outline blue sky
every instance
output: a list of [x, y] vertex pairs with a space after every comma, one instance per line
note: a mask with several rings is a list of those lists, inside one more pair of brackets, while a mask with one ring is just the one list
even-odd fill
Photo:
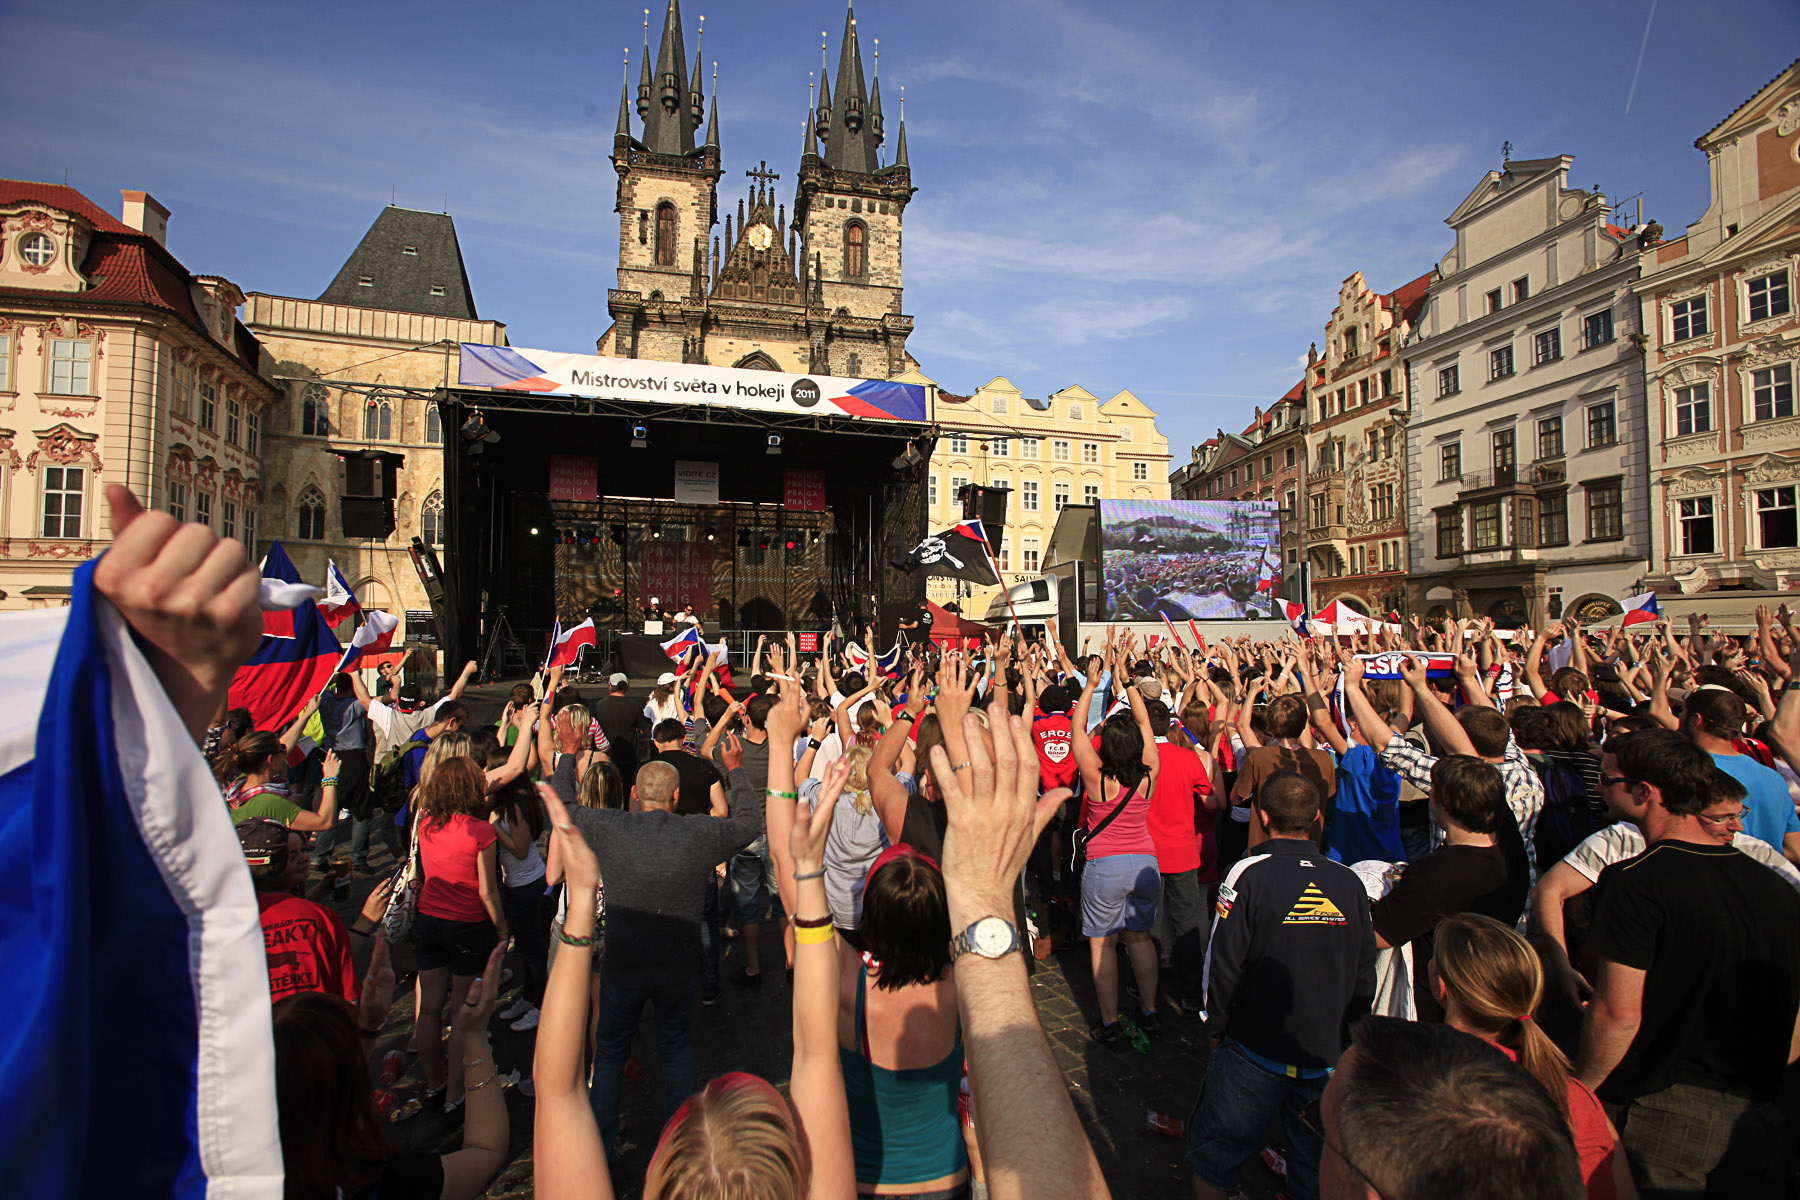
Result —
[[[1177, 459], [1220, 426], [1235, 430], [1291, 385], [1351, 271], [1385, 291], [1428, 270], [1451, 241], [1442, 221], [1512, 141], [1516, 157], [1574, 155], [1573, 184], [1644, 199], [1644, 212], [1675, 233], [1706, 207], [1706, 166], [1692, 143], [1785, 66], [1800, 43], [1800, 7], [1787, 0], [1705, 4], [1660, 0], [1645, 43], [1650, 0], [1496, 4], [1179, 4], [1041, 0], [863, 0], [857, 12], [866, 64], [878, 39], [890, 137], [904, 84], [916, 197], [906, 215], [906, 309], [917, 318], [911, 347], [927, 373], [955, 392], [1004, 374], [1035, 397], [1075, 383], [1103, 396], [1128, 387], [1157, 409]], [[145, 188], [171, 208], [170, 247], [193, 270], [225, 275], [247, 290], [317, 296], [389, 198], [454, 214], [481, 315], [505, 321], [515, 345], [586, 351], [603, 328], [617, 250], [611, 146], [624, 48], [636, 77], [644, 4], [311, 3], [305, 6], [180, 0], [154, 5], [71, 1], [0, 6], [0, 44], [11, 48], [0, 82], [0, 174], [70, 183], [115, 212], [120, 188]], [[820, 30], [830, 30], [832, 71], [845, 12], [832, 0], [686, 0], [687, 42], [706, 13], [705, 60], [719, 63], [725, 207], [745, 188], [744, 170], [767, 158], [789, 199]]]

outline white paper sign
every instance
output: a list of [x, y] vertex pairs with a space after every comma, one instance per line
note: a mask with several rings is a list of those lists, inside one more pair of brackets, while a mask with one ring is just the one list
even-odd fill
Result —
[[680, 461], [674, 462], [674, 477], [673, 498], [676, 502], [712, 505], [719, 503], [719, 468], [717, 462]]

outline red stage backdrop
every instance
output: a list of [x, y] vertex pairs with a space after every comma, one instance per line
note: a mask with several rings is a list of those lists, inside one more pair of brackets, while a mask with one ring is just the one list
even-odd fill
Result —
[[598, 495], [597, 483], [598, 479], [597, 458], [591, 456], [552, 454], [549, 461], [549, 479], [548, 494], [551, 499], [592, 500]]
[[824, 471], [820, 469], [798, 468], [784, 468], [784, 503], [786, 508], [792, 511], [825, 511], [826, 505]]
[[678, 541], [646, 540], [643, 544], [641, 568], [639, 572], [640, 600], [658, 599], [662, 609], [673, 612], [686, 603], [702, 614], [710, 612], [713, 604], [712, 585], [713, 547], [709, 544]]

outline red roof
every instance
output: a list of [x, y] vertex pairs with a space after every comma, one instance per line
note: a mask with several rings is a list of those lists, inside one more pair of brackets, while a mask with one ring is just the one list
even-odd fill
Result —
[[1392, 294], [1392, 301], [1399, 318], [1415, 324], [1424, 300], [1433, 272], [1429, 271], [1416, 279], [1403, 285]]
[[1283, 400], [1301, 400], [1305, 385], [1304, 378], [1289, 389], [1282, 397]]
[[0, 178], [0, 207], [9, 207], [19, 203], [30, 202], [78, 214], [100, 231], [107, 233], [144, 236], [102, 210], [81, 193], [68, 186]]
[[1631, 236], [1630, 231], [1622, 227], [1609, 223], [1605, 227], [1606, 232], [1613, 237], [1623, 240]]

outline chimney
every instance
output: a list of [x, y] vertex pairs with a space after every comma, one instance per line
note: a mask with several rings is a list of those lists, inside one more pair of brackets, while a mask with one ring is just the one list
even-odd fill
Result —
[[166, 230], [169, 211], [153, 197], [144, 191], [122, 190], [122, 223], [150, 236], [160, 245], [166, 246]]

